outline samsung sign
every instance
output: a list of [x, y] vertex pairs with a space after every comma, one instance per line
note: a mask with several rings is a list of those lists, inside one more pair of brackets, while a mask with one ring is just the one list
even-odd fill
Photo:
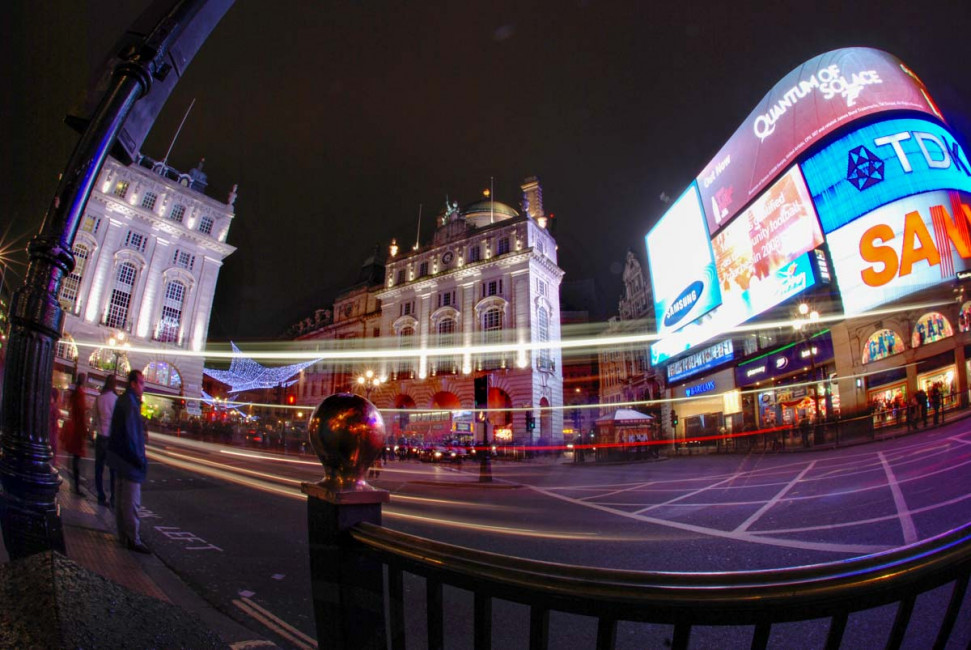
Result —
[[659, 334], [664, 334], [673, 332], [710, 311], [722, 302], [710, 240], [701, 206], [697, 187], [693, 183], [645, 236]]
[[829, 233], [880, 207], [905, 197], [935, 190], [948, 189], [971, 192], [971, 164], [954, 137], [943, 127], [923, 119], [892, 119], [861, 128], [838, 140], [804, 162], [802, 169], [825, 233]]
[[667, 368], [668, 384], [694, 375], [734, 359], [733, 341], [729, 339], [715, 344], [693, 354], [689, 355], [670, 364]]

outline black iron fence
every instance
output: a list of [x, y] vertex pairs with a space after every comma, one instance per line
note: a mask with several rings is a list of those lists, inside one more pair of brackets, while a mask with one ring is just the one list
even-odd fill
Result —
[[445, 585], [473, 594], [473, 621], [458, 645], [491, 648], [493, 633], [492, 601], [500, 598], [529, 608], [528, 647], [536, 649], [549, 647], [551, 611], [597, 618], [597, 649], [614, 648], [619, 621], [672, 625], [672, 648], [688, 648], [694, 626], [752, 627], [751, 648], [766, 648], [774, 625], [828, 618], [827, 648], [839, 648], [851, 614], [893, 604], [897, 609], [891, 628], [883, 631], [887, 649], [900, 647], [909, 625], [919, 595], [942, 587], [950, 592], [936, 626], [936, 639], [926, 639], [926, 647], [945, 648], [965, 600], [971, 566], [971, 524], [927, 540], [887, 552], [832, 563], [772, 570], [706, 573], [670, 573], [611, 570], [536, 561], [469, 549], [389, 530], [380, 525], [381, 501], [365, 504], [322, 498], [323, 493], [305, 484], [309, 496], [311, 556], [318, 635], [335, 648], [406, 647], [406, 612], [423, 609], [405, 600], [405, 575], [419, 576], [425, 583], [425, 635], [429, 648], [445, 648]]

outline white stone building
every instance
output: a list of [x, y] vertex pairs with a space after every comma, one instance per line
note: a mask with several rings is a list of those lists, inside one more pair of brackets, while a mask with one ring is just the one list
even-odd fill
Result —
[[206, 178], [200, 167], [184, 174], [144, 157], [138, 163], [126, 166], [111, 157], [107, 160], [89, 200], [73, 248], [77, 267], [62, 283], [59, 299], [66, 313], [64, 337], [58, 346], [55, 383], [67, 384], [68, 376], [78, 372], [87, 373], [92, 388], [113, 371], [121, 376], [131, 368], [144, 370], [148, 391], [198, 398], [201, 393], [203, 358], [194, 356], [174, 356], [169, 351], [201, 351], [205, 348], [216, 281], [224, 259], [236, 249], [225, 242], [234, 216], [235, 188], [225, 203], [205, 195]]
[[[548, 230], [538, 181], [534, 177], [524, 183], [524, 216], [506, 204], [487, 198], [459, 210], [457, 203], [447, 204], [431, 242], [387, 259], [384, 290], [376, 293], [381, 305], [381, 334], [396, 349], [414, 349], [414, 356], [386, 359], [374, 371], [386, 380], [371, 397], [380, 408], [431, 409], [431, 413], [387, 417], [389, 432], [398, 435], [413, 434], [431, 441], [459, 433], [471, 435], [469, 418], [474, 405], [474, 377], [488, 376], [490, 417], [489, 438], [499, 441], [526, 441], [559, 444], [563, 441], [563, 380], [560, 348], [526, 348], [560, 340], [559, 286], [564, 272], [557, 266], [557, 245]], [[454, 354], [434, 355], [430, 351], [436, 348], [458, 349]], [[533, 429], [527, 427], [527, 413], [532, 415]], [[454, 409], [467, 409], [466, 420]]]

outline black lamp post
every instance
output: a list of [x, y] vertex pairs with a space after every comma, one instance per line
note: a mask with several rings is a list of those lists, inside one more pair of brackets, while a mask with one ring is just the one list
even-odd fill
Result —
[[[123, 36], [110, 70], [93, 89], [96, 107], [83, 123], [83, 133], [66, 166], [38, 235], [28, 244], [29, 263], [23, 284], [13, 295], [10, 310], [11, 327], [4, 370], [4, 389], [0, 411], [0, 521], [5, 545], [11, 560], [53, 549], [65, 550], [56, 496], [62, 479], [53, 467], [49, 438], [49, 399], [56, 344], [63, 330], [64, 314], [57, 300], [62, 281], [74, 268], [73, 244], [89, 197], [111, 148], [118, 143], [129, 157], [135, 154], [173, 87], [210, 32], [232, 4], [232, 0], [158, 0]], [[137, 111], [133, 111], [137, 100], [144, 98]]]
[[810, 363], [812, 397], [814, 405], [814, 437], [818, 429], [820, 417], [817, 371], [815, 359], [816, 355], [816, 349], [810, 342], [810, 329], [815, 328], [819, 318], [819, 313], [810, 307], [807, 303], [803, 302], [798, 305], [798, 315], [794, 320], [793, 327], [801, 336], [808, 352]]
[[357, 377], [357, 384], [363, 388], [365, 392], [365, 396], [370, 402], [370, 395], [373, 389], [374, 389], [381, 385], [382, 379], [376, 375], [372, 370], [368, 369], [364, 374]]

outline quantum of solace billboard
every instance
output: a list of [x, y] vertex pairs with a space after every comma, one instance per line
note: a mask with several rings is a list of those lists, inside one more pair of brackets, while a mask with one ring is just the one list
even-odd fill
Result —
[[971, 164], [954, 137], [943, 127], [923, 119], [891, 119], [863, 127], [837, 140], [801, 164], [824, 231], [828, 233], [879, 207], [904, 197], [932, 190], [951, 189], [971, 192]]
[[845, 315], [854, 315], [954, 278], [957, 272], [968, 269], [971, 264], [971, 194], [953, 191], [932, 191], [905, 198], [881, 207], [828, 234], [827, 240], [842, 295]]
[[699, 201], [697, 188], [693, 183], [648, 233], [645, 238], [653, 288], [658, 332], [662, 334], [672, 332], [716, 307], [721, 301], [711, 244]]
[[836, 129], [865, 116], [888, 110], [909, 110], [940, 115], [919, 79], [896, 58], [884, 52], [868, 48], [849, 48], [832, 51], [811, 59], [788, 74], [766, 95], [697, 179], [710, 233], [714, 234], [728, 222], [803, 151]]

